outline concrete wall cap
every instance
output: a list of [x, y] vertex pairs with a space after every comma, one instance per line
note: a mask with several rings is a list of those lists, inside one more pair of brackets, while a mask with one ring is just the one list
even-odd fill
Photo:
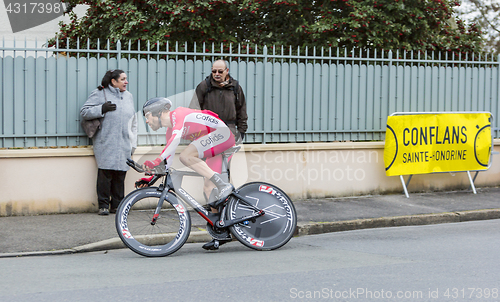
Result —
[[[243, 144], [245, 152], [287, 151], [307, 151], [330, 150], [368, 149], [383, 149], [385, 144], [383, 141], [377, 141], [373, 142], [340, 142], [318, 143], [288, 143], [266, 144]], [[79, 147], [55, 148], [33, 148], [11, 149], [0, 149], [0, 158], [23, 158], [46, 157], [61, 157], [84, 156], [93, 156], [93, 151], [92, 146], [81, 146]], [[164, 146], [142, 146], [137, 148], [135, 155], [141, 155], [155, 153], [159, 153], [163, 150]], [[187, 146], [179, 146], [176, 153], [180, 153]], [[500, 145], [500, 139], [494, 139], [494, 145]]]

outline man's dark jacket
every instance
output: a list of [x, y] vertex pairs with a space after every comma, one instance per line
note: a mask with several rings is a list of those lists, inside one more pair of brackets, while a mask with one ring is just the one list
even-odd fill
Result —
[[219, 116], [228, 126], [237, 138], [237, 132], [245, 133], [248, 127], [247, 122], [248, 118], [246, 108], [246, 102], [244, 94], [240, 85], [237, 85], [237, 99], [234, 90], [236, 81], [231, 77], [229, 75], [229, 83], [222, 87], [220, 87], [210, 74], [211, 89], [209, 87], [204, 79], [197, 87], [194, 95], [189, 107], [193, 109], [198, 109], [209, 110], [219, 115]]

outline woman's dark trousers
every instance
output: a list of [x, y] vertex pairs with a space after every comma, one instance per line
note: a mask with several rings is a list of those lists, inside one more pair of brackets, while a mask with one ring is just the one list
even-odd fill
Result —
[[109, 170], [102, 169], [98, 169], [97, 184], [97, 189], [98, 201], [99, 209], [104, 208], [113, 210], [117, 208], [119, 204], [124, 197], [124, 183], [126, 171]]

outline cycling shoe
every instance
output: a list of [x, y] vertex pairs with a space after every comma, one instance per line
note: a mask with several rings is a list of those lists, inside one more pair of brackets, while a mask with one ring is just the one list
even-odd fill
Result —
[[233, 184], [227, 183], [226, 184], [224, 187], [218, 189], [218, 193], [219, 192], [216, 196], [216, 200], [223, 200], [227, 198], [234, 190]]
[[[227, 182], [223, 181], [220, 175], [216, 173], [214, 173], [214, 174], [210, 179], [216, 186], [217, 187], [217, 191], [215, 197], [216, 200], [226, 199], [232, 192], [235, 188], [229, 183], [225, 183]], [[210, 199], [209, 197], [209, 201], [209, 202], [213, 202]], [[211, 192], [214, 193], [214, 191]], [[212, 197], [212, 193], [211, 196], [209, 196]]]
[[203, 245], [203, 249], [208, 250], [218, 250], [220, 246], [226, 243], [231, 241], [231, 238], [230, 238], [222, 240], [214, 239], [211, 241]]

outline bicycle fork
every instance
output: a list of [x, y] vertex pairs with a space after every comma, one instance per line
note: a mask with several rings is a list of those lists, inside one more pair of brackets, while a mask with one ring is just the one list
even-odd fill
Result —
[[155, 225], [157, 221], [163, 205], [164, 199], [165, 199], [168, 192], [168, 190], [162, 185], [160, 185], [158, 189], [159, 190], [161, 191], [161, 194], [154, 214], [151, 221], [151, 225]]

